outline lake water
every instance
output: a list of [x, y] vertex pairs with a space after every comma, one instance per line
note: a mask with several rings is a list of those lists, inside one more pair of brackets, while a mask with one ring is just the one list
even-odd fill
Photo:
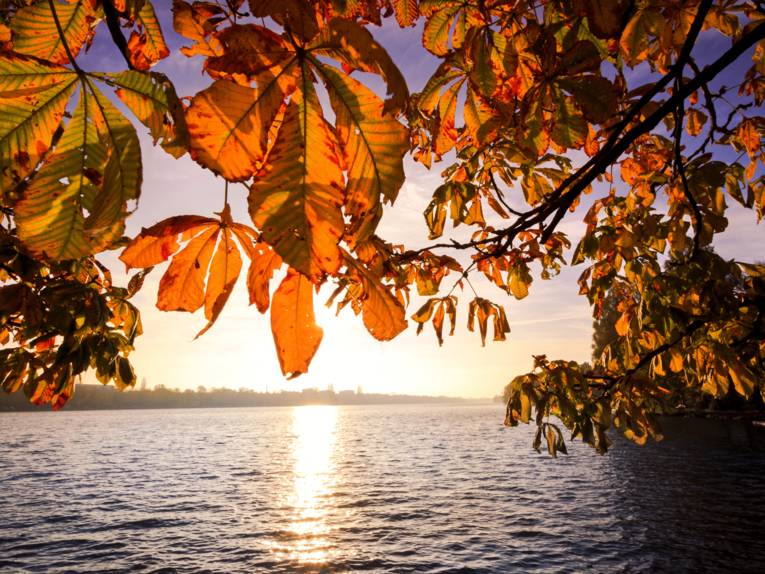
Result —
[[765, 454], [742, 426], [696, 421], [675, 438], [646, 449], [620, 442], [604, 457], [579, 444], [570, 445], [570, 456], [553, 460], [530, 449], [531, 429], [503, 429], [501, 406], [414, 406], [317, 407], [146, 411], [107, 411], [0, 414], [0, 572], [221, 572], [765, 572]]

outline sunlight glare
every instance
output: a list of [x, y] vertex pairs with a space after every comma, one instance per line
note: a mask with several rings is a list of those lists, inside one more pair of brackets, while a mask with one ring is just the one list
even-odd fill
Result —
[[293, 430], [295, 437], [293, 447], [293, 462], [294, 490], [291, 505], [295, 512], [289, 530], [293, 536], [290, 547], [286, 549], [291, 558], [301, 563], [318, 564], [326, 563], [331, 556], [331, 549], [327, 538], [330, 528], [326, 521], [327, 497], [331, 495], [336, 480], [332, 457], [335, 443], [335, 430], [337, 418], [337, 408], [333, 406], [301, 406], [293, 409]]

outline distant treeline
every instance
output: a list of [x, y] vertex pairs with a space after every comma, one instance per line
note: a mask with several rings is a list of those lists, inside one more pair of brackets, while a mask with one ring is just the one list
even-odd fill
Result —
[[[471, 402], [467, 399], [409, 395], [368, 394], [351, 391], [340, 391], [309, 389], [297, 392], [262, 393], [244, 389], [236, 390], [226, 388], [190, 390], [181, 390], [158, 386], [151, 390], [131, 390], [120, 392], [115, 387], [96, 384], [78, 384], [75, 389], [75, 393], [63, 410], [143, 409], [162, 408], [205, 408], [271, 406], [330, 405], [387, 404], [422, 403]], [[0, 411], [23, 411], [50, 410], [49, 406], [38, 406], [31, 404], [22, 392], [8, 394], [0, 392]]]

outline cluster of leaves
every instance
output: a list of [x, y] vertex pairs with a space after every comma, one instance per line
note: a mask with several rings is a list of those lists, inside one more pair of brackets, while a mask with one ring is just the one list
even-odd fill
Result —
[[[591, 365], [537, 357], [534, 370], [506, 387], [507, 424], [537, 421], [536, 449], [545, 438], [550, 454], [566, 451], [561, 431], [549, 418], [554, 417], [600, 451], [606, 450], [611, 426], [639, 443], [659, 434], [652, 416], [673, 406], [669, 384], [718, 396], [732, 388], [746, 398], [762, 391], [764, 267], [721, 259], [708, 247], [727, 226], [728, 199], [761, 216], [765, 213], [761, 108], [765, 94], [765, 6], [753, 0], [558, 0], [547, 2], [484, 0], [388, 0], [172, 1], [173, 28], [188, 41], [181, 53], [198, 58], [211, 84], [182, 103], [169, 79], [150, 68], [170, 53], [150, 0], [13, 0], [0, 13], [0, 198], [14, 255], [37, 266], [32, 278], [7, 271], [2, 306], [14, 339], [2, 351], [59, 366], [37, 339], [50, 335], [31, 309], [12, 298], [24, 285], [47, 294], [40, 280], [77, 281], [98, 252], [126, 245], [121, 261], [143, 273], [169, 260], [156, 300], [159, 309], [194, 312], [203, 306], [208, 330], [222, 311], [248, 258], [247, 285], [251, 302], [270, 317], [278, 357], [285, 376], [304, 374], [323, 337], [314, 315], [314, 295], [326, 284], [335, 287], [328, 304], [352, 308], [375, 339], [390, 340], [407, 327], [406, 310], [412, 295], [426, 299], [412, 317], [419, 333], [429, 321], [442, 345], [446, 320], [453, 335], [459, 310], [456, 288], [471, 287], [467, 328], [504, 341], [510, 326], [504, 306], [478, 294], [474, 284], [524, 299], [535, 276], [550, 280], [567, 264], [586, 266], [578, 282], [599, 320], [606, 311], [614, 316], [614, 336], [603, 342]], [[178, 215], [157, 223], [130, 240], [123, 240], [124, 222], [140, 192], [142, 169], [136, 127], [114, 105], [118, 98], [170, 155], [186, 154], [225, 181], [223, 209], [217, 216]], [[408, 151], [425, 166], [450, 158], [424, 215], [431, 241], [461, 225], [469, 239], [438, 242], [414, 250], [387, 242], [375, 234], [385, 205], [393, 204], [404, 181], [403, 158]], [[422, 45], [441, 63], [420, 93], [410, 95], [400, 70], [370, 31], [392, 15], [401, 28], [422, 22]], [[77, 62], [103, 21], [127, 69], [117, 73], [85, 72]], [[91, 343], [128, 324], [112, 311], [75, 326]], [[583, 234], [567, 262], [572, 241], [560, 225], [588, 195]], [[245, 185], [251, 222], [232, 221], [227, 185]], [[88, 286], [107, 302], [128, 297], [103, 277]], [[126, 342], [99, 373], [117, 377], [135, 331]], [[746, 53], [753, 63], [728, 86], [719, 79]], [[71, 380], [39, 365], [29, 381]], [[386, 87], [383, 99], [353, 72], [372, 74]], [[711, 59], [698, 47], [709, 40], [725, 46]], [[16, 381], [22, 367], [8, 362], [6, 379]], [[450, 272], [457, 275], [451, 288], [441, 286]], [[40, 334], [19, 332], [29, 322]]]
[[22, 389], [34, 404], [49, 404], [55, 409], [61, 408], [72, 395], [76, 378], [89, 369], [93, 369], [98, 379], [105, 384], [111, 381], [120, 389], [134, 385], [136, 377], [128, 358], [135, 338], [142, 331], [139, 311], [129, 300], [140, 288], [144, 274], [135, 275], [126, 288], [114, 287], [109, 272], [92, 257], [58, 262], [44, 262], [30, 255], [15, 235], [4, 226], [0, 226], [0, 317], [0, 386], [6, 393]]

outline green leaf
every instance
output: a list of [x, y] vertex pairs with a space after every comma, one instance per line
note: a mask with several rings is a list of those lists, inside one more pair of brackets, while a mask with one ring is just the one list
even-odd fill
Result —
[[[13, 49], [17, 52], [59, 64], [69, 63], [64, 45], [57, 28], [48, 0], [38, 0], [37, 2], [18, 11], [11, 21], [11, 28], [13, 32]], [[80, 49], [91, 37], [100, 16], [92, 9], [93, 3], [89, 0], [78, 0], [70, 3], [53, 2], [64, 37], [72, 53], [76, 57]]]
[[115, 93], [130, 109], [143, 124], [148, 127], [155, 144], [159, 141], [164, 150], [177, 158], [187, 151], [189, 138], [182, 104], [176, 94], [174, 86], [164, 74], [153, 72], [147, 73], [127, 70], [122, 72], [97, 76], [117, 88]]
[[337, 135], [344, 155], [347, 171], [346, 211], [351, 215], [350, 237], [352, 246], [365, 240], [373, 233], [382, 213], [380, 206], [381, 199], [393, 204], [404, 181], [403, 157], [408, 149], [408, 133], [405, 127], [392, 116], [384, 114], [383, 104], [377, 96], [360, 83], [328, 66], [318, 65], [317, 69], [326, 82], [332, 107], [335, 112]]
[[31, 173], [48, 151], [61, 124], [66, 107], [77, 86], [77, 75], [64, 67], [44, 64], [22, 56], [8, 54], [0, 55], [0, 137], [0, 192], [8, 190]]
[[53, 153], [47, 158], [14, 208], [19, 237], [31, 252], [38, 256], [53, 259], [74, 259], [104, 250], [123, 234], [128, 200], [137, 199], [140, 191], [141, 173], [140, 147], [134, 128], [95, 87], [89, 83], [81, 91], [78, 106]]

